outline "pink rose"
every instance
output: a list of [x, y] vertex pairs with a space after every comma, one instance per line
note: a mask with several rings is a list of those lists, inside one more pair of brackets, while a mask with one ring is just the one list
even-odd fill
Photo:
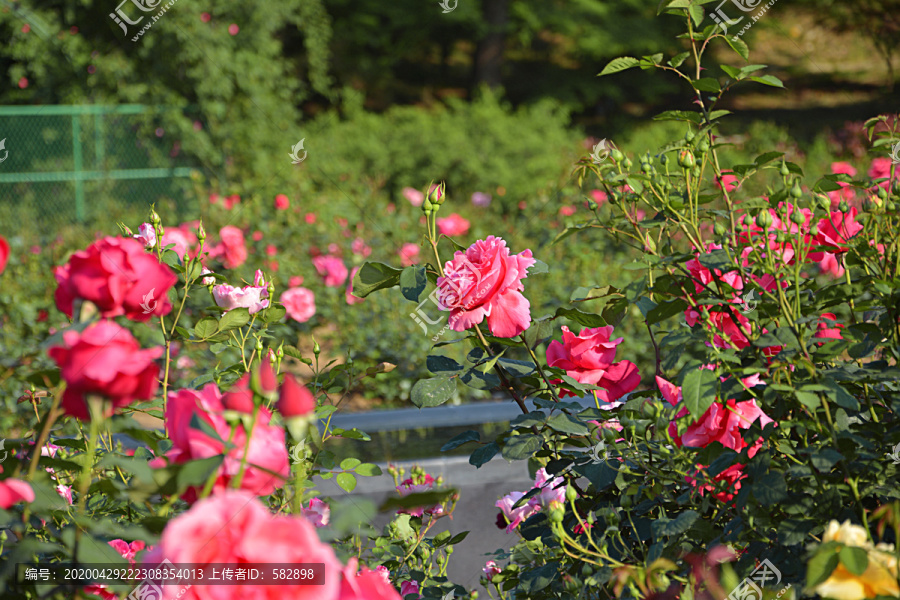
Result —
[[[433, 489], [436, 481], [430, 474], [426, 473], [422, 475], [415, 475], [402, 481], [396, 488], [399, 495], [402, 497], [412, 494], [425, 492]], [[419, 507], [411, 509], [402, 509], [398, 510], [398, 514], [409, 514], [413, 516], [420, 517], [424, 515], [439, 515], [443, 514], [444, 510], [442, 505], [436, 505], [429, 507]]]
[[482, 570], [485, 576], [489, 581], [493, 576], [501, 573], [501, 570], [496, 564], [494, 560], [488, 560]]
[[823, 246], [827, 246], [832, 253], [838, 254], [847, 251], [846, 244], [858, 233], [862, 230], [863, 226], [856, 221], [857, 209], [852, 206], [846, 214], [839, 211], [831, 212], [829, 218], [823, 218], [818, 223], [819, 234], [816, 239], [817, 243]]
[[407, 595], [418, 594], [419, 592], [419, 587], [417, 581], [402, 581], [400, 587], [400, 595], [405, 598]]
[[317, 528], [323, 527], [328, 525], [330, 518], [330, 507], [325, 502], [318, 498], [312, 498], [309, 502], [308, 506], [302, 506], [302, 515], [311, 521]]
[[294, 320], [302, 323], [310, 320], [316, 314], [315, 295], [311, 290], [303, 287], [292, 287], [281, 294], [280, 301], [284, 306], [287, 312], [288, 317]]
[[[890, 158], [883, 157], [874, 158], [868, 173], [869, 177], [873, 179], [889, 178], [891, 169], [892, 161]], [[889, 181], [885, 181], [877, 185], [886, 189]]]
[[[705, 447], [714, 442], [718, 442], [726, 447], [739, 452], [749, 445], [743, 439], [741, 429], [749, 429], [754, 421], [759, 420], [760, 428], [774, 421], [763, 413], [754, 400], [740, 402], [730, 399], [723, 405], [718, 402], [714, 402], [697, 422], [689, 426], [681, 438], [682, 445], [693, 447]], [[752, 458], [758, 449], [759, 445], [755, 444], [748, 451], [748, 455]]]
[[482, 322], [485, 318], [493, 335], [508, 338], [517, 336], [526, 330], [530, 323], [530, 302], [520, 293], [524, 288], [522, 281], [527, 275], [527, 269], [535, 264], [531, 251], [526, 250], [517, 255], [511, 255], [503, 239], [490, 236], [485, 240], [476, 241], [464, 252], [457, 251], [453, 259], [444, 265], [444, 276], [437, 279], [438, 297], [441, 308], [450, 311], [449, 324], [454, 331], [464, 331]]
[[254, 314], [268, 307], [269, 305], [267, 285], [260, 270], [256, 270], [255, 285], [242, 287], [235, 287], [228, 284], [222, 284], [214, 286], [212, 292], [216, 304], [227, 311], [241, 307], [248, 308], [250, 314]]
[[717, 188], [721, 189], [724, 187], [725, 191], [731, 192], [738, 188], [738, 179], [733, 172], [722, 172], [721, 179], [716, 178], [715, 184]]
[[287, 196], [283, 194], [279, 194], [275, 196], [274, 205], [277, 210], [286, 210], [291, 205]]
[[576, 211], [576, 207], [569, 205], [565, 205], [559, 208], [559, 213], [561, 216], [566, 217], [574, 215]]
[[[130, 544], [120, 539], [108, 541], [108, 545], [114, 548], [122, 557], [127, 559], [130, 565], [135, 565], [135, 557], [138, 552], [145, 549], [145, 543], [140, 540], [135, 541]], [[100, 596], [105, 600], [117, 600], [119, 595], [107, 589], [109, 588], [104, 584], [91, 584], [84, 587], [83, 590], [86, 594]]]
[[[744, 286], [743, 280], [740, 276], [739, 271], [735, 270], [729, 271], [723, 274], [722, 270], [716, 269], [712, 271], [700, 263], [700, 255], [698, 252], [695, 257], [685, 263], [685, 266], [688, 270], [693, 278], [696, 292], [700, 293], [707, 287], [713, 288], [715, 280], [720, 280], [735, 290], [742, 290]], [[707, 248], [707, 253], [711, 253], [715, 250], [720, 250], [722, 247], [716, 244], [710, 244]]]
[[555, 477], [551, 478], [543, 467], [536, 472], [535, 482], [533, 487], [541, 490], [536, 497], [542, 507], [548, 507], [552, 501], [560, 502], [564, 502], [566, 487], [564, 478], [560, 477]]
[[172, 307], [166, 296], [168, 291], [177, 281], [177, 277], [168, 266], [160, 263], [156, 257], [146, 251], [141, 243], [131, 238], [106, 237], [93, 243], [86, 249], [73, 253], [67, 264], [56, 268], [54, 272], [58, 285], [55, 295], [57, 307], [69, 317], [73, 317], [73, 307], [76, 297], [96, 304], [102, 318], [124, 315], [133, 321], [144, 322], [154, 317], [168, 314]]
[[482, 207], [486, 207], [490, 205], [492, 200], [491, 195], [483, 192], [474, 192], [471, 197], [471, 201], [474, 206]]
[[359, 269], [359, 267], [354, 267], [351, 271], [347, 281], [347, 286], [345, 292], [345, 299], [348, 305], [358, 304], [366, 300], [353, 295], [353, 280], [355, 276]]
[[348, 271], [344, 263], [339, 257], [327, 255], [319, 256], [312, 259], [312, 263], [321, 277], [323, 277], [325, 285], [329, 287], [337, 287], [343, 285], [348, 276]]
[[231, 210], [235, 206], [240, 203], [241, 199], [238, 194], [233, 194], [228, 196], [224, 200], [224, 205], [227, 210]]
[[826, 251], [822, 260], [817, 263], [822, 273], [826, 273], [835, 278], [843, 277], [844, 273], [844, 269], [840, 264], [835, 254]]
[[414, 188], [408, 187], [404, 187], [402, 191], [402, 195], [409, 201], [412, 206], [417, 207], [421, 206], [423, 203], [425, 198], [424, 193]]
[[34, 492], [29, 483], [15, 478], [9, 478], [4, 480], [0, 480], [0, 507], [6, 510], [10, 509], [13, 505], [21, 501], [28, 503], [33, 502], [35, 498]]
[[495, 506], [499, 508], [508, 522], [506, 529], [506, 533], [511, 533], [523, 522], [531, 516], [540, 511], [540, 504], [534, 497], [516, 508], [512, 508], [526, 493], [518, 491], [513, 491], [496, 502]]
[[298, 383], [292, 374], [288, 373], [285, 377], [279, 392], [279, 398], [276, 405], [279, 411], [286, 420], [298, 417], [306, 417], [312, 414], [316, 407], [316, 399], [306, 386]]
[[144, 245], [146, 249], [151, 249], [156, 246], [157, 240], [155, 229], [153, 225], [145, 222], [139, 228], [139, 234], [132, 236]]
[[836, 322], [836, 316], [832, 313], [823, 313], [820, 317], [820, 319], [816, 326], [817, 330], [813, 337], [815, 338], [834, 339], [843, 339], [840, 331], [844, 326], [840, 323]]
[[64, 346], [53, 346], [47, 353], [56, 362], [67, 385], [62, 400], [62, 407], [67, 414], [87, 421], [90, 417], [86, 395], [102, 395], [111, 402], [107, 408], [110, 415], [115, 408], [126, 406], [135, 400], [148, 400], [155, 394], [158, 384], [159, 366], [152, 361], [162, 355], [163, 350], [159, 347], [143, 350], [129, 331], [113, 322], [104, 320], [91, 325], [81, 332], [70, 330], [63, 332]]
[[143, 565], [156, 566], [166, 559], [174, 563], [192, 563], [198, 566], [219, 563], [239, 564], [280, 562], [285, 563], [322, 563], [320, 585], [193, 586], [186, 589], [175, 585], [162, 585], [164, 600], [197, 600], [214, 597], [220, 600], [319, 600], [336, 598], [340, 587], [341, 566], [330, 546], [319, 540], [315, 527], [304, 518], [290, 515], [274, 515], [252, 494], [246, 491], [225, 490], [203, 500], [167, 524], [155, 549], [144, 558]]
[[316, 221], [316, 214], [314, 213], [307, 213], [304, 218], [305, 222], [308, 224], [314, 224]]
[[292, 276], [289, 278], [288, 287], [297, 287], [302, 286], [304, 281], [304, 277], [300, 276]]
[[610, 339], [614, 327], [584, 328], [577, 337], [566, 326], [562, 326], [563, 342], [554, 341], [548, 346], [546, 355], [549, 366], [564, 369], [569, 376], [583, 384], [594, 385], [605, 389], [593, 392], [597, 398], [606, 403], [612, 403], [633, 390], [640, 384], [640, 377], [636, 364], [626, 361], [614, 362], [617, 347], [625, 338]]
[[[402, 600], [401, 597], [390, 583], [386, 583], [381, 574], [364, 567], [357, 573], [358, 561], [356, 557], [351, 557], [343, 572], [338, 600]], [[316, 598], [322, 598], [331, 597], [323, 595]]]
[[374, 572], [381, 576], [384, 582], [388, 584], [391, 584], [390, 576], [390, 572], [386, 566], [382, 565], [378, 565], [374, 570]]
[[608, 201], [608, 196], [606, 192], [598, 189], [593, 189], [590, 193], [593, 200], [597, 203], [598, 207], [602, 205]]
[[697, 479], [699, 477], [701, 469], [706, 467], [700, 464], [692, 476], [686, 476], [687, 482], [699, 488], [700, 495], [703, 496], [705, 492], [711, 492], [717, 489], [722, 482], [726, 483], [725, 490], [715, 493], [714, 497], [721, 502], [730, 502], [741, 488], [741, 480], [748, 476], [743, 473], [744, 465], [740, 464], [734, 464], [715, 476], [710, 483], [699, 485]]
[[8, 260], [10, 253], [10, 248], [8, 243], [6, 239], [2, 236], [0, 236], [0, 275], [5, 270]]
[[164, 248], [169, 245], [174, 244], [173, 250], [179, 257], [182, 261], [189, 252], [194, 244], [198, 242], [196, 234], [183, 224], [176, 228], [167, 228], [161, 239], [160, 246]]
[[[215, 383], [210, 383], [200, 390], [181, 389], [170, 393], [165, 414], [166, 431], [173, 445], [164, 458], [172, 465], [224, 454], [225, 458], [220, 468], [213, 489], [217, 493], [229, 487], [240, 470], [247, 440], [246, 425], [241, 422], [231, 434], [231, 427], [224, 415], [223, 396]], [[241, 489], [260, 495], [272, 494], [286, 480], [290, 472], [284, 432], [281, 428], [270, 424], [271, 412], [263, 406], [259, 408], [256, 422], [251, 432], [245, 472], [241, 482]], [[227, 449], [223, 443], [191, 425], [193, 418], [204, 421], [224, 440], [231, 440], [231, 448]], [[190, 489], [183, 499], [191, 502], [197, 498], [197, 489]]]
[[351, 249], [353, 253], [364, 258], [368, 257], [371, 254], [372, 250], [365, 242], [362, 238], [357, 238], [352, 242]]
[[469, 221], [456, 213], [454, 213], [444, 218], [439, 218], [436, 220], [438, 229], [441, 234], [451, 237], [464, 235], [468, 232], [470, 225]]
[[420, 249], [417, 244], [409, 243], [404, 243], [399, 252], [401, 263], [404, 267], [413, 265], [419, 263], [419, 255]]
[[[241, 266], [246, 261], [248, 253], [245, 245], [245, 241], [243, 233], [240, 229], [234, 226], [229, 225], [224, 227], [220, 230], [221, 248], [218, 253], [224, 256], [223, 263], [226, 268], [231, 269]], [[213, 253], [211, 250], [211, 257]]]

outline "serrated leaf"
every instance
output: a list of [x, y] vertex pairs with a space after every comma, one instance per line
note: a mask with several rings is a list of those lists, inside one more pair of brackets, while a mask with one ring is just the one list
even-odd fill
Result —
[[703, 368], [689, 371], [684, 380], [682, 388], [683, 401], [694, 419], [698, 419], [702, 416], [715, 400], [717, 378], [715, 372], [707, 369]]
[[249, 323], [250, 319], [249, 309], [245, 307], [241, 307], [230, 310], [221, 317], [219, 321], [219, 331], [224, 332], [241, 327]]
[[437, 374], [447, 372], [456, 372], [461, 370], [465, 367], [451, 358], [439, 355], [429, 355], [426, 359], [426, 368], [432, 373]]
[[632, 57], [622, 57], [611, 60], [597, 76], [603, 76], [616, 73], [638, 66], [641, 62], [637, 59]]
[[745, 60], [749, 60], [749, 48], [745, 42], [735, 36], [730, 37], [726, 36], [724, 38], [727, 44], [739, 55]]
[[590, 430], [585, 424], [568, 414], [564, 413], [558, 413], [551, 416], [547, 421], [547, 425], [556, 431], [576, 435], [590, 435]]
[[342, 460], [340, 464], [340, 468], [346, 471], [349, 471], [354, 469], [361, 464], [360, 460], [356, 458], [350, 457]]
[[194, 333], [198, 339], [205, 339], [210, 337], [218, 331], [218, 321], [212, 317], [205, 317], [196, 323], [194, 329]]
[[373, 292], [382, 289], [394, 287], [400, 283], [401, 270], [394, 268], [382, 263], [374, 262], [366, 262], [357, 273], [353, 281], [354, 295], [360, 298], [364, 298]]
[[530, 458], [541, 448], [543, 440], [541, 436], [530, 434], [513, 436], [508, 439], [502, 450], [502, 456], [508, 460], [525, 460]]
[[441, 376], [432, 378], [419, 380], [413, 387], [410, 393], [410, 398], [413, 404], [420, 408], [437, 406], [442, 404], [448, 400], [453, 394], [456, 389], [455, 381], [448, 377]]
[[480, 433], [475, 430], [468, 430], [454, 437], [446, 443], [440, 448], [441, 453], [456, 449], [460, 446], [472, 441], [479, 442], [480, 440]]
[[554, 313], [554, 318], [564, 317], [576, 322], [586, 327], [603, 327], [607, 325], [606, 321], [599, 315], [583, 312], [575, 308], [561, 307]]
[[354, 474], [347, 472], [343, 472], [336, 475], [335, 480], [339, 487], [349, 493], [355, 489], [357, 482], [357, 480]]
[[835, 550], [835, 546], [832, 542], [831, 544], [823, 544], [807, 564], [807, 589], [815, 588], [829, 578], [839, 563], [839, 555]]
[[784, 88], [783, 82], [775, 76], [769, 75], [763, 75], [759, 76], [748, 77], [749, 80], [769, 86], [775, 87]]
[[381, 469], [378, 465], [370, 463], [362, 463], [354, 470], [357, 475], [369, 477], [374, 476], [379, 476], [383, 473]]
[[500, 452], [500, 447], [494, 442], [490, 442], [490, 443], [475, 449], [470, 456], [469, 463], [479, 468], [488, 462]]
[[853, 574], [859, 576], [865, 572], [869, 564], [867, 551], [863, 548], [854, 546], [843, 546], [838, 554], [840, 562]]
[[425, 289], [427, 282], [424, 266], [413, 265], [405, 268], [401, 273], [399, 281], [401, 288], [401, 293], [407, 300], [418, 303], [420, 295]]

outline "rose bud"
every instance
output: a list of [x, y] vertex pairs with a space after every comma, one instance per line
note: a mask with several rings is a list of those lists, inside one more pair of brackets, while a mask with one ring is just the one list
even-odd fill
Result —
[[299, 384], [291, 374], [287, 374], [281, 387], [277, 407], [283, 416], [287, 419], [306, 416], [313, 412], [316, 406], [315, 398], [306, 386]]
[[248, 388], [249, 375], [245, 374], [236, 383], [229, 392], [223, 395], [223, 405], [225, 409], [241, 413], [253, 414], [255, 406], [252, 393]]

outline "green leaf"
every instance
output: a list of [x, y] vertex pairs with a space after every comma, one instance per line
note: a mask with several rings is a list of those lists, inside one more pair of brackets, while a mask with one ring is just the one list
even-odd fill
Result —
[[843, 546], [838, 554], [841, 563], [852, 573], [858, 576], [863, 574], [866, 570], [868, 566], [868, 554], [864, 548], [853, 546]]
[[470, 456], [469, 463], [479, 468], [488, 462], [500, 452], [500, 447], [494, 442], [490, 442], [490, 443], [475, 449]]
[[691, 3], [687, 8], [688, 13], [691, 17], [696, 27], [699, 27], [703, 21], [704, 15], [702, 8], [697, 3]]
[[354, 470], [357, 475], [369, 477], [374, 476], [379, 476], [383, 473], [381, 469], [378, 465], [370, 463], [362, 463]]
[[665, 521], [659, 520], [655, 521], [650, 525], [655, 538], [659, 538], [665, 536], [676, 536], [688, 530], [699, 517], [699, 513], [693, 510], [688, 510], [678, 515], [675, 519]]
[[822, 382], [830, 388], [829, 397], [833, 399], [838, 405], [846, 409], [857, 411], [859, 410], [859, 404], [857, 399], [847, 392], [845, 388], [833, 380], [827, 379]]
[[730, 47], [745, 60], [749, 61], [749, 48], [745, 42], [735, 36], [730, 37], [726, 35], [724, 38]]
[[719, 83], [715, 78], [703, 78], [692, 81], [693, 86], [696, 90], [705, 92], [718, 93], [721, 89]]
[[281, 305], [273, 302], [269, 307], [260, 313], [261, 320], [266, 323], [272, 323], [280, 321], [286, 314], [286, 309]]
[[534, 372], [536, 368], [534, 364], [530, 362], [515, 360], [501, 357], [498, 361], [499, 365], [508, 373], [513, 377], [516, 378], [527, 376]]
[[784, 88], [783, 82], [775, 76], [769, 75], [764, 75], [760, 76], [756, 76], [750, 77], [748, 79], [755, 82], [774, 87]]
[[445, 372], [456, 372], [461, 370], [465, 367], [452, 359], [441, 355], [431, 355], [426, 358], [426, 368], [432, 373], [437, 374]]
[[545, 262], [535, 259], [535, 263], [530, 267], [528, 271], [528, 275], [530, 276], [549, 273], [549, 266]]
[[764, 475], [753, 484], [753, 494], [762, 506], [770, 506], [782, 501], [787, 498], [787, 489], [783, 474], [779, 472], [771, 472]]
[[619, 57], [609, 62], [597, 76], [603, 76], [613, 74], [638, 66], [641, 62], [637, 59], [632, 57]]
[[701, 115], [699, 113], [691, 111], [675, 110], [669, 110], [654, 116], [652, 120], [657, 120], [661, 121], [665, 120], [684, 121], [692, 122], [696, 124], [700, 124], [702, 119]]
[[356, 477], [351, 473], [347, 472], [343, 472], [337, 474], [335, 478], [337, 485], [349, 493], [353, 491], [356, 487], [357, 481]]
[[480, 442], [480, 433], [475, 430], [468, 430], [454, 437], [446, 443], [440, 448], [441, 453], [453, 450], [466, 443], [473, 441]]
[[401, 293], [407, 300], [418, 303], [420, 295], [424, 290], [427, 283], [427, 279], [425, 273], [425, 267], [415, 265], [404, 268], [401, 273], [399, 281], [401, 288]]
[[839, 559], [839, 554], [835, 550], [837, 545], [833, 543], [828, 543], [822, 545], [814, 556], [810, 560], [807, 565], [807, 589], [811, 589], [816, 587], [828, 579], [838, 565]]
[[205, 339], [210, 337], [218, 331], [218, 321], [212, 317], [205, 317], [196, 323], [194, 329], [194, 333], [198, 339]]
[[456, 385], [452, 378], [444, 376], [439, 376], [432, 378], [419, 380], [413, 387], [410, 394], [410, 398], [413, 404], [420, 408], [437, 406], [442, 404], [448, 400], [453, 394], [456, 389]]
[[528, 569], [519, 578], [519, 582], [517, 589], [522, 591], [529, 598], [536, 597], [538, 592], [546, 588], [555, 580], [559, 573], [559, 563], [549, 563], [540, 567]]
[[715, 372], [704, 368], [690, 370], [683, 381], [682, 393], [685, 404], [692, 416], [697, 420], [701, 417], [715, 400], [717, 379]]
[[379, 507], [379, 511], [383, 512], [400, 509], [410, 509], [433, 506], [441, 504], [458, 491], [452, 488], [441, 489], [409, 494], [401, 497], [394, 496], [389, 498]]
[[670, 301], [659, 304], [648, 312], [646, 318], [648, 324], [652, 325], [660, 322], [684, 311], [687, 307], [687, 303], [682, 299], [678, 298]]
[[565, 413], [558, 413], [547, 419], [547, 425], [556, 431], [576, 435], [590, 435], [590, 430], [587, 426], [570, 415]]
[[543, 438], [537, 435], [528, 434], [526, 435], [511, 436], [507, 441], [502, 451], [502, 456], [508, 460], [523, 460], [531, 458], [542, 446]]
[[358, 297], [364, 298], [373, 292], [382, 289], [394, 287], [400, 283], [401, 270], [394, 268], [382, 263], [374, 262], [366, 262], [359, 270], [353, 282], [354, 291], [353, 294]]
[[674, 68], [676, 68], [683, 64], [686, 59], [690, 56], [690, 52], [683, 52], [676, 55], [670, 60], [668, 61], [668, 65]]
[[525, 341], [528, 345], [532, 349], [541, 341], [552, 335], [554, 329], [549, 316], [534, 321], [532, 325], [524, 332]]
[[219, 321], [219, 331], [224, 332], [241, 327], [250, 321], [249, 309], [245, 307], [240, 307], [231, 310], [224, 314]]
[[350, 457], [352, 458], [347, 458], [340, 462], [340, 467], [342, 470], [349, 471], [354, 469], [362, 463], [359, 459]]
[[554, 318], [565, 317], [586, 327], [603, 327], [607, 325], [606, 321], [599, 315], [583, 312], [575, 308], [559, 307], [555, 313]]

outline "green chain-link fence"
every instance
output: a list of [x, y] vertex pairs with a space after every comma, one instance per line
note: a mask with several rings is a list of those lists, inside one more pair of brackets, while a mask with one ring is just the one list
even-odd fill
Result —
[[148, 127], [153, 131], [152, 118], [158, 110], [140, 105], [119, 105], [115, 106], [83, 105], [0, 106], [0, 140], [5, 140], [5, 149], [0, 149], [0, 234], [14, 235], [26, 228], [37, 228], [43, 238], [70, 224], [90, 225], [131, 215], [153, 203], [165, 203], [182, 215], [187, 214], [194, 208], [190, 184], [191, 164], [180, 152], [178, 143], [160, 129], [147, 136]]

